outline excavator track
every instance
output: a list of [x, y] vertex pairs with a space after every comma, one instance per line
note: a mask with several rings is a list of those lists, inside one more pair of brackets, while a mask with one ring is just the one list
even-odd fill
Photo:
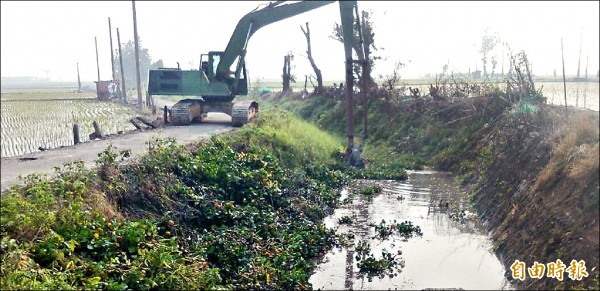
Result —
[[194, 121], [201, 121], [202, 117], [202, 108], [200, 100], [186, 99], [187, 100], [182, 100], [172, 106], [171, 111], [171, 121], [173, 125], [188, 125]]
[[234, 103], [231, 110], [232, 126], [239, 127], [245, 124], [252, 122], [255, 118], [258, 113], [259, 106], [257, 102], [253, 100], [246, 100], [240, 101]]

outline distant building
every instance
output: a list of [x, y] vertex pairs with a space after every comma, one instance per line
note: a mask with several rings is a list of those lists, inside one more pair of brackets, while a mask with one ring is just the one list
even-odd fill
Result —
[[95, 81], [97, 90], [97, 98], [100, 100], [108, 100], [116, 97], [116, 84], [111, 80], [109, 81]]

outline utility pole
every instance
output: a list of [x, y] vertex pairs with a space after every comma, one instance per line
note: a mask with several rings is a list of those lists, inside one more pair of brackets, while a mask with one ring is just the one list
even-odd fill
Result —
[[114, 57], [113, 48], [112, 33], [110, 17], [108, 17], [109, 31], [110, 46], [111, 52], [111, 59], [112, 73], [112, 77], [113, 83], [116, 78], [115, 72]]
[[127, 94], [125, 82], [125, 76], [123, 66], [123, 62], [121, 46], [119, 30], [118, 28], [116, 29], [117, 33], [118, 41], [118, 45], [120, 61], [120, 68], [122, 87], [122, 93], [123, 103], [126, 104], [127, 104]]
[[582, 44], [582, 40], [583, 28], [582, 28], [580, 40], [580, 49], [578, 63], [577, 74], [577, 78], [579, 81], [580, 77], [580, 70], [581, 56]]
[[78, 62], [77, 65], [77, 69], [78, 85], [78, 93], [80, 93], [82, 91], [80, 79], [79, 66]]
[[565, 109], [565, 115], [567, 122], [568, 120], [568, 108], [567, 104], [566, 87], [565, 67], [564, 64], [564, 53], [563, 44], [563, 40], [561, 37], [561, 47], [562, 63], [563, 79], [564, 91]]
[[586, 63], [585, 76], [586, 81], [588, 77], [588, 68], [589, 60], [589, 56], [586, 56]]
[[99, 64], [98, 51], [97, 41], [97, 37], [95, 37], [95, 44], [96, 52], [97, 68], [97, 81], [99, 82], [101, 81], [100, 76]]
[[135, 47], [136, 69], [136, 74], [138, 102], [138, 110], [142, 110], [143, 109], [142, 98], [141, 85], [141, 81], [140, 77], [141, 75], [140, 71], [139, 54], [139, 48], [136, 15], [135, 0], [132, 0], [133, 19], [134, 29], [134, 39]]
[[[586, 107], [587, 99], [587, 90], [584, 89], [583, 94], [583, 108], [588, 108]], [[585, 80], [587, 83], [588, 73], [588, 66], [589, 56], [586, 56], [586, 63], [585, 76]]]
[[505, 55], [504, 50], [505, 46], [505, 42], [503, 42], [502, 45], [502, 63], [501, 65], [502, 67], [501, 72], [503, 78], [504, 76], [504, 57]]

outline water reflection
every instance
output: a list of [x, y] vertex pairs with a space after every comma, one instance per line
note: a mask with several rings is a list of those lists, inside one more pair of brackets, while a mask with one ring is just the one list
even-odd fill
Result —
[[[405, 265], [396, 276], [387, 276], [371, 278], [360, 275], [353, 247], [335, 249], [327, 254], [310, 280], [314, 289], [375, 289], [380, 290], [393, 289], [455, 288], [472, 289], [509, 289], [510, 287], [504, 276], [505, 270], [493, 252], [491, 242], [475, 216], [469, 212], [467, 195], [454, 185], [452, 176], [442, 173], [425, 171], [409, 172], [408, 182], [378, 181], [355, 181], [352, 190], [376, 183], [382, 187], [382, 193], [372, 196], [361, 195], [359, 191], [347, 192], [342, 193], [342, 199], [354, 195], [352, 202], [337, 209], [335, 213], [325, 219], [325, 225], [331, 228], [337, 228], [338, 233], [354, 233], [354, 242], [361, 240], [369, 241], [372, 254], [379, 258], [383, 249], [394, 254], [401, 249]], [[408, 220], [422, 228], [423, 237], [414, 237], [407, 240], [396, 236], [383, 240], [376, 239], [373, 224], [380, 224], [384, 220], [389, 224], [395, 220], [401, 222]], [[339, 224], [338, 219], [345, 216], [351, 217], [352, 224]]]

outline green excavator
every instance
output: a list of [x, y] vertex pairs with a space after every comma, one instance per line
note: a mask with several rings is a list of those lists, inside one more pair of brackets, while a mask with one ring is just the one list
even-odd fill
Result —
[[[269, 4], [262, 8], [257, 8], [244, 16], [237, 25], [230, 39], [225, 51], [211, 51], [206, 54], [201, 54], [200, 70], [182, 70], [178, 68], [162, 68], [149, 71], [148, 95], [171, 95], [190, 96], [190, 98], [182, 100], [173, 105], [171, 109], [171, 124], [176, 125], [187, 125], [193, 122], [198, 122], [205, 118], [208, 112], [219, 112], [231, 115], [232, 126], [241, 126], [252, 121], [258, 112], [259, 106], [255, 100], [233, 101], [237, 95], [248, 95], [248, 82], [245, 65], [246, 50], [250, 37], [259, 29], [269, 24], [315, 9], [336, 2], [334, 1], [304, 1], [287, 4], [280, 0]], [[344, 40], [350, 40], [344, 43], [345, 55], [347, 62], [352, 60], [352, 49], [354, 12], [357, 11], [356, 1], [339, 1]], [[234, 71], [230, 69], [236, 63]]]

